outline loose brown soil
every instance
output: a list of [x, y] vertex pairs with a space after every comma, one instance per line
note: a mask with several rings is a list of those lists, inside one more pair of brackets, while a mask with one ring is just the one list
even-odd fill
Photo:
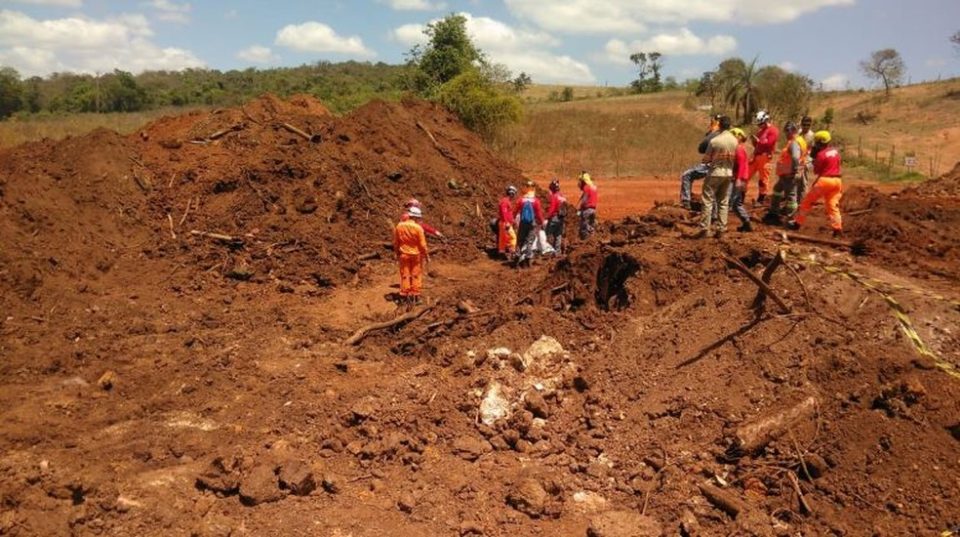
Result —
[[[572, 244], [570, 256], [518, 271], [490, 258], [487, 224], [503, 185], [522, 181], [519, 171], [497, 159], [449, 113], [426, 102], [374, 103], [340, 119], [306, 96], [286, 101], [265, 97], [237, 109], [166, 118], [127, 138], [102, 130], [80, 138], [30, 144], [0, 153], [0, 376], [0, 535], [322, 535], [326, 536], [521, 535], [935, 535], [960, 527], [960, 378], [949, 374], [960, 366], [959, 169], [933, 183], [894, 194], [850, 187], [844, 201], [848, 239], [867, 243], [867, 256], [805, 243], [781, 244], [771, 229], [714, 240], [692, 241], [692, 217], [670, 203], [604, 223], [597, 237]], [[449, 238], [436, 244], [425, 290], [432, 307], [416, 319], [348, 346], [343, 342], [359, 327], [397, 316], [395, 267], [386, 244], [404, 198], [421, 199], [428, 219]], [[756, 306], [757, 286], [722, 259], [735, 258], [758, 274], [781, 249], [787, 258], [768, 283], [791, 310], [785, 314], [770, 299]], [[281, 127], [284, 122], [321, 139], [313, 143]], [[805, 232], [828, 237], [818, 216]], [[915, 329], [919, 344], [905, 335], [903, 322]]]

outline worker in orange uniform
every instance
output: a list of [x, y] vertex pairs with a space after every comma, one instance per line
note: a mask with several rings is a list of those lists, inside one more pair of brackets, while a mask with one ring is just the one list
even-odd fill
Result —
[[578, 205], [578, 215], [580, 223], [579, 228], [579, 236], [581, 240], [584, 240], [594, 233], [596, 224], [596, 213], [598, 202], [598, 190], [589, 173], [582, 171], [579, 177], [578, 184], [581, 191], [581, 196]]
[[839, 206], [842, 195], [842, 181], [841, 156], [838, 149], [831, 144], [831, 135], [829, 131], [823, 130], [814, 133], [814, 146], [811, 152], [814, 159], [814, 172], [817, 177], [814, 183], [803, 199], [793, 221], [787, 225], [792, 229], [799, 229], [804, 223], [808, 214], [815, 202], [822, 198], [824, 199], [826, 213], [835, 237], [842, 236], [842, 220]]
[[758, 174], [758, 192], [757, 203], [763, 203], [766, 199], [769, 188], [770, 171], [768, 165], [771, 160], [779, 135], [778, 129], [772, 124], [770, 115], [766, 111], [762, 110], [756, 114], [757, 133], [751, 137], [754, 147], [754, 154], [750, 166], [750, 178]]
[[497, 243], [498, 252], [508, 258], [512, 255], [516, 248], [517, 241], [516, 234], [514, 227], [514, 218], [513, 205], [518, 191], [515, 186], [510, 185], [506, 189], [505, 196], [500, 199], [498, 207], [497, 232], [498, 238]]
[[422, 210], [418, 207], [410, 207], [406, 213], [410, 218], [399, 221], [394, 230], [394, 247], [400, 270], [400, 292], [401, 302], [409, 304], [419, 302], [422, 290], [422, 276], [429, 259], [425, 233], [419, 222], [422, 218]]

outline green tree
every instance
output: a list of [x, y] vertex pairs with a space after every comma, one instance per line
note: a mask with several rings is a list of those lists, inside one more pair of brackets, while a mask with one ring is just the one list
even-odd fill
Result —
[[574, 98], [574, 92], [573, 88], [569, 86], [565, 86], [562, 90], [559, 97], [560, 101], [565, 102], [571, 102]]
[[763, 98], [761, 105], [773, 113], [774, 117], [797, 120], [808, 111], [813, 91], [813, 81], [804, 75], [788, 72], [777, 66], [765, 66], [758, 70], [756, 77], [756, 84], [760, 94]]
[[874, 51], [868, 59], [860, 62], [860, 70], [869, 78], [882, 81], [885, 91], [885, 95], [889, 97], [891, 86], [898, 85], [901, 83], [906, 70], [905, 63], [897, 50], [893, 49], [881, 49], [883, 50]]
[[439, 101], [457, 114], [466, 126], [480, 134], [485, 139], [490, 140], [503, 125], [520, 120], [522, 109], [521, 104], [515, 96], [504, 91], [487, 77], [478, 69], [470, 69], [444, 84], [440, 89]]
[[115, 70], [111, 75], [104, 76], [101, 82], [103, 97], [102, 111], [126, 112], [139, 111], [145, 107], [147, 99], [146, 93], [143, 88], [139, 87], [135, 79], [131, 73], [119, 70]]
[[532, 82], [531, 78], [526, 72], [521, 72], [512, 82], [513, 88], [516, 93], [522, 93]]
[[19, 73], [15, 69], [8, 67], [2, 67], [0, 70], [0, 119], [5, 119], [22, 108], [22, 97], [23, 89]]
[[661, 73], [663, 62], [662, 54], [658, 52], [638, 52], [630, 55], [630, 60], [636, 65], [637, 73], [637, 78], [631, 82], [631, 86], [636, 93], [648, 93], [657, 92], [662, 90]]
[[466, 30], [466, 18], [462, 15], [452, 14], [438, 21], [428, 24], [424, 32], [428, 39], [427, 45], [416, 45], [407, 53], [408, 63], [413, 69], [412, 89], [423, 95], [431, 95], [443, 85], [470, 69], [486, 63], [485, 55], [473, 44]]
[[734, 108], [734, 116], [739, 123], [746, 123], [753, 114], [759, 109], [761, 100], [761, 90], [758, 86], [758, 58], [754, 58], [749, 64], [739, 58], [733, 58], [722, 61], [719, 66], [716, 75], [717, 82], [722, 90], [723, 97], [726, 104]]

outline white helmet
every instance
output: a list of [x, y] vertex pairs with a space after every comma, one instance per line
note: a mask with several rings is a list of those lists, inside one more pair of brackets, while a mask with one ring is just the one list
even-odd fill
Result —
[[761, 124], [770, 121], [770, 116], [767, 111], [761, 110], [757, 112], [755, 119], [756, 124]]
[[420, 207], [412, 206], [407, 209], [407, 212], [411, 217], [416, 218], [422, 218], [422, 211]]

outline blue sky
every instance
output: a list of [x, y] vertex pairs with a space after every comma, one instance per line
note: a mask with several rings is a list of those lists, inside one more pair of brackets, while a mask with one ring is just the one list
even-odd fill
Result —
[[960, 52], [947, 39], [960, 28], [960, 0], [727, 0], [368, 0], [344, 1], [98, 0], [0, 0], [0, 65], [12, 66], [25, 75], [45, 75], [55, 71], [105, 72], [116, 68], [132, 71], [202, 67], [221, 69], [298, 65], [319, 60], [339, 61], [349, 59], [395, 63], [422, 37], [422, 25], [453, 12], [466, 14], [471, 35], [493, 61], [507, 65], [514, 73], [525, 71], [540, 83], [624, 85], [634, 77], [628, 57], [631, 52], [657, 50], [665, 54], [665, 74], [681, 79], [698, 76], [728, 56], [759, 57], [762, 64], [775, 64], [810, 76], [830, 89], [870, 85], [858, 71], [858, 63], [874, 50], [891, 47], [901, 51], [908, 68], [907, 77], [914, 82], [960, 75]]

